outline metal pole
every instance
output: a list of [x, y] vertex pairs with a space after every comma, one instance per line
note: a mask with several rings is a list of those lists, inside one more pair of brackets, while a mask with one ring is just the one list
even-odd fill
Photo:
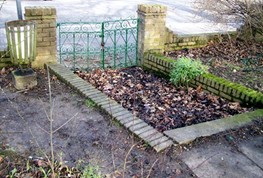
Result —
[[16, 0], [17, 12], [18, 18], [19, 20], [23, 20], [22, 14], [21, 1], [22, 0]]

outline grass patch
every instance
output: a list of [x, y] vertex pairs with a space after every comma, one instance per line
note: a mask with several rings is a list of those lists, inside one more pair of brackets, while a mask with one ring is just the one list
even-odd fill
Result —
[[85, 105], [89, 108], [93, 108], [97, 105], [96, 104], [93, 100], [89, 99], [86, 99], [85, 101]]

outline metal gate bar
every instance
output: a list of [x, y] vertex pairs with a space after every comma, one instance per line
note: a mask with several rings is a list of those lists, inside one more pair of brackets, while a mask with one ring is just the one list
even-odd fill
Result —
[[114, 68], [127, 67], [137, 65], [138, 55], [138, 49], [137, 51], [138, 43], [138, 29], [139, 19], [135, 18], [129, 19], [114, 20], [101, 22], [62, 22], [57, 24], [58, 32], [58, 40], [59, 62], [70, 68], [74, 70], [89, 70], [95, 68]]

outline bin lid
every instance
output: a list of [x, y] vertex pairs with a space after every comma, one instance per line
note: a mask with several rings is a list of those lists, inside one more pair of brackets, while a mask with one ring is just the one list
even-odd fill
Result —
[[36, 22], [31, 20], [13, 20], [15, 21], [10, 21], [5, 23], [7, 27], [17, 27], [31, 25], [36, 25]]

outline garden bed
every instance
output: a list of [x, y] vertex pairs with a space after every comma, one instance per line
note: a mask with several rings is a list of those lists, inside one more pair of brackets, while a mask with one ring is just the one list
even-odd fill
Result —
[[104, 71], [103, 70], [97, 69], [89, 73], [79, 72], [81, 71], [76, 72], [80, 77], [86, 80], [118, 102], [124, 107], [132, 111], [137, 116], [160, 131], [164, 131], [177, 128], [199, 123], [222, 118], [241, 113], [253, 110], [252, 108], [241, 107], [237, 102], [229, 102], [226, 100], [214, 95], [208, 94], [199, 89], [187, 88], [189, 89], [175, 87], [167, 80], [154, 75], [154, 74], [147, 72], [138, 67], [132, 67], [132, 68], [113, 70], [109, 69]]
[[201, 48], [190, 49], [186, 49], [169, 52], [168, 57], [177, 59], [183, 56], [190, 57], [194, 59], [199, 59], [205, 64], [209, 67], [209, 72], [215, 75], [226, 79], [233, 82], [241, 84], [257, 91], [263, 92], [263, 47], [262, 43], [255, 43], [251, 44], [240, 41], [228, 41], [217, 43], [212, 42], [205, 47]]

